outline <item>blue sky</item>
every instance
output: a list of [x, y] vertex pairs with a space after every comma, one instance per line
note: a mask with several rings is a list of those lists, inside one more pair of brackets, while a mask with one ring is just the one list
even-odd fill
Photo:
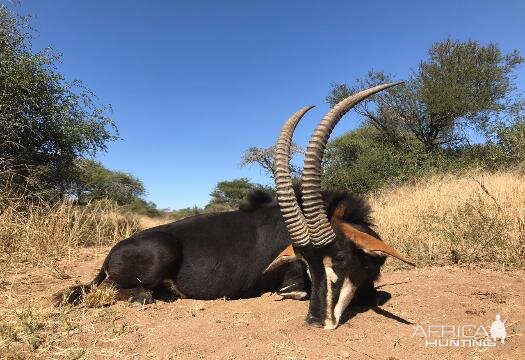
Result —
[[[162, 207], [177, 208], [206, 204], [214, 185], [220, 180], [247, 177], [256, 182], [268, 183], [269, 179], [256, 167], [242, 169], [238, 166], [242, 152], [250, 146], [272, 146], [284, 120], [300, 107], [310, 104], [317, 105], [297, 128], [295, 139], [296, 143], [305, 146], [315, 125], [328, 109], [325, 99], [333, 82], [351, 82], [371, 69], [388, 71], [401, 80], [423, 59], [432, 43], [450, 37], [461, 40], [474, 39], [483, 43], [496, 42], [506, 52], [517, 49], [525, 56], [525, 2], [521, 0], [505, 1], [482, 0], [452, 1], [276, 1], [113, 1], [23, 0], [20, 6], [7, 5], [19, 13], [35, 15], [32, 25], [40, 31], [34, 42], [36, 48], [50, 45], [64, 54], [59, 69], [70, 79], [80, 79], [97, 94], [102, 102], [113, 105], [113, 115], [123, 140], [110, 144], [108, 152], [97, 157], [108, 168], [126, 171], [143, 180], [148, 192], [147, 198]], [[333, 133], [337, 135], [356, 127], [360, 120], [350, 114]], [[517, 82], [521, 91], [525, 90], [525, 71], [520, 67]]]

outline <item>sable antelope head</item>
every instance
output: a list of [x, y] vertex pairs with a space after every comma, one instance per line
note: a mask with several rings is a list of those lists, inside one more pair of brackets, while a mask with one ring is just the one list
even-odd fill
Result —
[[296, 126], [302, 117], [312, 106], [302, 108], [289, 118], [282, 128], [276, 145], [275, 168], [275, 177], [278, 202], [289, 233], [293, 243], [294, 250], [308, 265], [312, 283], [308, 315], [305, 321], [310, 325], [334, 330], [338, 325], [343, 312], [351, 301], [357, 288], [366, 281], [367, 273], [366, 263], [362, 261], [363, 251], [369, 254], [378, 251], [391, 255], [411, 264], [395, 250], [376, 238], [361, 232], [346, 223], [337, 221], [337, 216], [332, 217], [332, 223], [328, 221], [321, 192], [321, 163], [328, 139], [333, 129], [344, 114], [361, 101], [378, 92], [399, 84], [393, 83], [378, 86], [362, 91], [343, 100], [330, 110], [318, 125], [311, 137], [305, 157], [302, 182], [303, 213], [298, 204], [293, 190], [289, 167], [291, 139]]

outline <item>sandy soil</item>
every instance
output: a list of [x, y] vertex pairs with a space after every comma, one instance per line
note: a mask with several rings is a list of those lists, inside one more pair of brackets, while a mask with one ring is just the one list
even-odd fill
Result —
[[[0, 357], [90, 359], [124, 358], [135, 359], [396, 359], [446, 358], [451, 359], [525, 359], [525, 290], [524, 271], [504, 272], [475, 268], [446, 267], [422, 268], [384, 273], [377, 285], [387, 300], [381, 307], [371, 309], [362, 307], [350, 309], [347, 320], [334, 331], [310, 328], [304, 324], [308, 303], [290, 300], [279, 301], [278, 295], [266, 294], [259, 298], [232, 301], [226, 300], [205, 301], [180, 300], [137, 307], [121, 302], [106, 308], [93, 308], [53, 309], [50, 304], [50, 294], [76, 281], [89, 281], [103, 260], [103, 251], [95, 254], [84, 254], [76, 265], [64, 262], [61, 267], [71, 278], [61, 280], [51, 268], [41, 267], [37, 270], [19, 268], [8, 272], [0, 282], [0, 322], [16, 324], [14, 315], [31, 308], [43, 325], [35, 331], [39, 341], [33, 350], [22, 339], [0, 347]], [[427, 332], [430, 325], [436, 331], [443, 325], [475, 325], [476, 330], [482, 325], [488, 330], [497, 313], [506, 323], [507, 338], [504, 346], [499, 341], [497, 347], [460, 347], [446, 348], [426, 347], [422, 331]], [[463, 339], [461, 336], [446, 335], [447, 338]], [[439, 339], [438, 335], [432, 334], [429, 340]], [[484, 339], [483, 334], [478, 333], [477, 340]]]

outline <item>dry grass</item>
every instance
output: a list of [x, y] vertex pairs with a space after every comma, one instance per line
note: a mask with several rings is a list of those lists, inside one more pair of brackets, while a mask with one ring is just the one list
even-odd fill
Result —
[[116, 302], [117, 298], [117, 289], [114, 287], [109, 285], [107, 286], [101, 286], [96, 288], [92, 291], [87, 294], [83, 297], [82, 304], [87, 307], [103, 307], [112, 305]]
[[483, 263], [499, 268], [515, 268], [525, 266], [525, 174], [516, 170], [491, 174], [475, 172], [461, 176], [445, 175], [432, 177], [416, 184], [404, 186], [397, 189], [383, 191], [371, 199], [377, 222], [378, 229], [385, 240], [404, 252], [421, 265]]
[[90, 345], [80, 341], [70, 341], [71, 336], [83, 337], [88, 336], [94, 339], [100, 339], [102, 343], [114, 341], [124, 334], [137, 330], [125, 322], [116, 321], [123, 317], [120, 311], [105, 307], [88, 308], [87, 306], [77, 307], [62, 307], [58, 308], [43, 306], [36, 301], [29, 300], [25, 306], [21, 302], [20, 295], [15, 295], [8, 302], [12, 309], [0, 305], [0, 359], [86, 359], [86, 348]]
[[69, 202], [51, 205], [41, 204], [37, 205], [22, 203], [23, 199], [16, 202], [11, 202], [0, 211], [0, 267], [8, 263], [28, 262], [34, 264], [41, 263], [55, 272], [58, 277], [67, 275], [61, 274], [60, 270], [53, 267], [55, 261], [70, 256], [72, 252], [80, 247], [97, 247], [111, 245], [117, 241], [129, 236], [141, 228], [138, 217], [134, 215], [120, 213], [116, 207], [102, 204], [95, 204], [83, 207], [76, 206]]
[[150, 228], [168, 223], [175, 221], [168, 216], [162, 216], [156, 217], [154, 218], [142, 215], [138, 217], [139, 225], [140, 229], [145, 229]]

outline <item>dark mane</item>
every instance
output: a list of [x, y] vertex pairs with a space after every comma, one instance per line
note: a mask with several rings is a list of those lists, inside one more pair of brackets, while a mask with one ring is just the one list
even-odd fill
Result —
[[336, 208], [344, 209], [342, 218], [349, 223], [363, 225], [369, 227], [374, 225], [371, 214], [372, 212], [370, 205], [363, 197], [349, 192], [329, 190], [322, 191], [322, 193], [326, 208], [328, 218], [331, 218]]
[[[371, 207], [363, 197], [346, 191], [334, 190], [322, 190], [322, 194], [328, 218], [331, 218], [336, 208], [344, 208], [343, 220], [349, 223], [361, 225], [368, 227], [373, 226], [372, 213]], [[303, 203], [301, 195], [301, 182], [295, 182], [293, 186], [299, 205], [302, 210]]]
[[[346, 222], [357, 225], [361, 225], [367, 227], [371, 227], [374, 225], [372, 217], [372, 211], [368, 202], [361, 196], [346, 191], [334, 190], [323, 190], [322, 193], [328, 217], [330, 219], [337, 208], [344, 209], [342, 218]], [[250, 192], [244, 201], [239, 204], [239, 210], [246, 212], [253, 212], [262, 207], [273, 206], [277, 205], [275, 197], [271, 192], [264, 190], [258, 189]], [[294, 183], [294, 191], [298, 200], [299, 205], [302, 210], [302, 199], [300, 195], [300, 183]]]
[[276, 204], [276, 201], [274, 195], [267, 191], [259, 189], [257, 189], [250, 192], [247, 196], [245, 200], [239, 204], [239, 210], [246, 212], [253, 212], [259, 208]]

